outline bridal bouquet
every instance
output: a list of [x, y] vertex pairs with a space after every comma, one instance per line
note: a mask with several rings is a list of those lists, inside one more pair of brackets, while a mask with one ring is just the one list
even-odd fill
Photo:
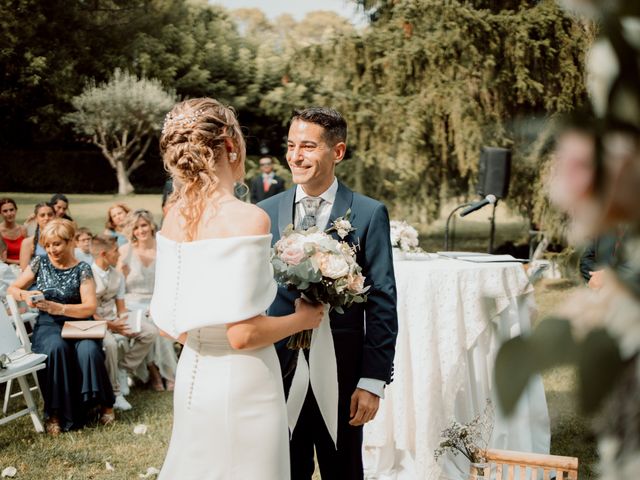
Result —
[[418, 233], [415, 228], [410, 225], [405, 221], [392, 220], [390, 223], [390, 228], [391, 244], [393, 248], [398, 248], [404, 252], [408, 252], [418, 250], [419, 241], [418, 240]]
[[[364, 285], [365, 280], [360, 266], [356, 263], [355, 248], [345, 242], [334, 239], [326, 232], [320, 231], [316, 226], [304, 231], [294, 229], [290, 224], [285, 230], [281, 238], [274, 246], [271, 259], [276, 280], [279, 284], [299, 291], [311, 301], [326, 304], [331, 309], [341, 313], [354, 303], [362, 303], [366, 301], [369, 287]], [[296, 334], [291, 337], [287, 346], [292, 349], [309, 348], [311, 340], [311, 329]], [[328, 231], [336, 230], [342, 239], [351, 229], [348, 220], [339, 218]]]

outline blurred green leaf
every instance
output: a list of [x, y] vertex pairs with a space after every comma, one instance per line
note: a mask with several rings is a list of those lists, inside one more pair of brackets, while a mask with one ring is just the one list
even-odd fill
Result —
[[568, 321], [554, 318], [549, 318], [542, 321], [529, 337], [520, 336], [509, 340], [502, 345], [496, 358], [495, 375], [497, 386], [498, 401], [503, 410], [508, 414], [512, 413], [520, 397], [532, 376], [548, 368], [575, 361], [577, 352], [576, 345], [571, 333], [571, 328]]
[[[498, 353], [495, 366], [495, 375], [497, 387], [497, 396], [500, 407], [508, 414], [512, 412], [527, 384], [531, 375], [535, 372], [535, 365], [533, 356], [530, 351], [528, 342], [520, 336], [509, 340], [503, 344]], [[513, 367], [517, 364], [517, 368]]]
[[604, 329], [599, 329], [590, 332], [580, 346], [578, 353], [579, 396], [581, 408], [588, 414], [596, 411], [607, 394], [612, 391], [613, 387], [622, 373], [624, 366], [616, 341]]

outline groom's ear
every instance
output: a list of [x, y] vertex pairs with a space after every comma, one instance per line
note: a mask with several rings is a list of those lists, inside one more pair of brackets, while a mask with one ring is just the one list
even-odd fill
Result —
[[334, 155], [335, 156], [334, 163], [336, 164], [340, 163], [343, 159], [345, 155], [346, 151], [346, 143], [344, 142], [339, 142], [334, 145], [333, 149]]

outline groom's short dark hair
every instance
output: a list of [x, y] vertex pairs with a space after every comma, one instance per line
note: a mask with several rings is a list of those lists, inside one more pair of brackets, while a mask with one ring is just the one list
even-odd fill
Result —
[[309, 107], [302, 110], [294, 110], [291, 117], [290, 124], [295, 120], [299, 120], [319, 125], [323, 127], [325, 140], [332, 146], [340, 142], [346, 142], [347, 134], [347, 125], [345, 120], [339, 112], [333, 109], [326, 107]]

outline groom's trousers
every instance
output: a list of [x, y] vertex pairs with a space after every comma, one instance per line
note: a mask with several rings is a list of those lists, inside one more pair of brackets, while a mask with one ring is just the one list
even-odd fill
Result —
[[[338, 361], [338, 379], [339, 389], [338, 412], [338, 444], [336, 449], [325, 424], [310, 386], [290, 443], [291, 480], [311, 480], [314, 469], [314, 444], [322, 479], [335, 480], [363, 480], [362, 448], [363, 426], [355, 427], [348, 424], [351, 398], [359, 380], [363, 331], [345, 329], [333, 332], [334, 343]], [[288, 393], [292, 375], [284, 379], [286, 392]]]

